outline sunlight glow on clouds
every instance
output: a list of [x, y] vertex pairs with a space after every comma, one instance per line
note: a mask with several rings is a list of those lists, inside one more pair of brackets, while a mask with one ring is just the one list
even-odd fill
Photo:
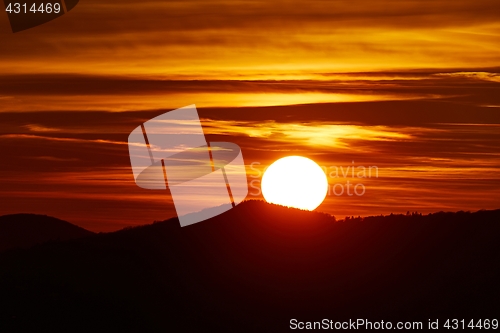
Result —
[[[213, 74], [228, 77], [273, 74], [302, 71], [313, 73], [332, 71], [345, 72], [413, 68], [491, 67], [498, 65], [500, 25], [498, 21], [498, 0], [492, 0], [380, 1], [360, 0], [355, 5], [350, 1], [308, 1], [306, 6], [301, 2], [287, 0], [273, 1], [164, 1], [156, 0], [145, 2], [101, 0], [88, 0], [68, 15], [58, 20], [24, 33], [22, 39], [6, 30], [1, 34], [3, 51], [0, 55], [0, 73], [70, 73], [112, 75], [132, 74], [141, 76], [150, 75], [172, 76]], [[0, 27], [6, 27], [6, 18], [4, 14], [0, 19]]]
[[206, 134], [225, 135], [245, 135], [249, 137], [262, 138], [266, 138], [275, 141], [295, 144], [307, 146], [322, 146], [334, 148], [350, 148], [348, 142], [352, 140], [385, 141], [411, 140], [413, 137], [411, 133], [416, 130], [411, 128], [399, 129], [395, 129], [384, 126], [364, 126], [344, 124], [330, 124], [322, 122], [312, 123], [278, 123], [273, 121], [255, 122], [235, 122], [220, 120], [215, 120], [203, 119], [206, 129]]

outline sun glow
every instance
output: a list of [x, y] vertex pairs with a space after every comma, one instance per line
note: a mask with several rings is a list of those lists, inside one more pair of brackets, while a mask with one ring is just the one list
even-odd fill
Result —
[[278, 160], [267, 168], [262, 179], [262, 192], [264, 197], [267, 202], [301, 209], [314, 210], [322, 203], [326, 196], [328, 189], [328, 183], [327, 178], [321, 167], [311, 160], [307, 158], [298, 156], [290, 156]]

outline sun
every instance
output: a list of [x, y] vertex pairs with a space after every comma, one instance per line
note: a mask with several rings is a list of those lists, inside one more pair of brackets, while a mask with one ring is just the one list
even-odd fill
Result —
[[314, 210], [323, 202], [327, 194], [328, 188], [328, 183], [326, 175], [319, 165], [310, 159], [299, 156], [288, 156], [278, 160], [268, 167], [263, 176], [261, 188], [265, 200], [270, 203], [307, 210]]

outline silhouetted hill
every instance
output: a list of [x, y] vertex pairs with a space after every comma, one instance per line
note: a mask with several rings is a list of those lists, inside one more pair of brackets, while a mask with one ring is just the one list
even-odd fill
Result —
[[59, 243], [50, 243], [30, 250], [0, 255], [0, 331], [90, 332], [94, 331], [179, 332], [289, 332], [289, 320], [318, 321], [326, 318], [335, 321], [366, 319], [374, 321], [422, 321], [425, 328], [429, 319], [497, 319], [500, 312], [499, 264], [500, 260], [500, 210], [471, 213], [438, 213], [427, 216], [413, 214], [338, 221], [326, 214], [295, 210], [254, 201], [241, 204], [227, 213], [181, 229], [176, 218], [146, 226]]
[[0, 252], [8, 249], [23, 248], [28, 248], [38, 244], [45, 243], [49, 241], [60, 240], [68, 240], [92, 235], [93, 233], [70, 223], [59, 219], [43, 215], [27, 214], [15, 214], [11, 215], [0, 216]]

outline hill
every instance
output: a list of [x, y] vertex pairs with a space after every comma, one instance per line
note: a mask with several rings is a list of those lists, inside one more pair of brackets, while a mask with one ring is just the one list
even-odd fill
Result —
[[70, 223], [59, 219], [43, 215], [27, 214], [14, 214], [8, 215], [0, 216], [0, 252], [10, 249], [23, 248], [28, 248], [38, 244], [44, 243], [57, 240], [61, 241], [85, 237], [93, 234], [93, 233]]
[[499, 231], [500, 211], [438, 213], [425, 216], [414, 214], [337, 221], [329, 215], [286, 208], [250, 200], [224, 214], [188, 227], [180, 228], [176, 218], [146, 226], [59, 243], [50, 243], [30, 250], [0, 255], [0, 331], [62, 331], [80, 332], [114, 330], [145, 332], [284, 332], [290, 330], [290, 319], [305, 321], [364, 319], [375, 321], [421, 321], [425, 326], [429, 320], [462, 319], [498, 319], [500, 294], [498, 264], [500, 257]]

